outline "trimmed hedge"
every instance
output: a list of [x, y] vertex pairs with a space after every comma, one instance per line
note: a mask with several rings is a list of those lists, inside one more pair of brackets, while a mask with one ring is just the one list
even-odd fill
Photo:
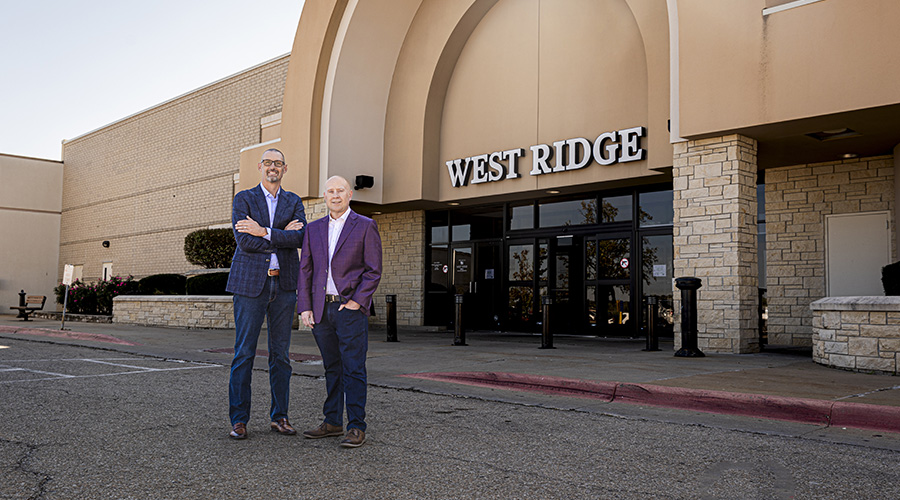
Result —
[[204, 274], [191, 277], [186, 282], [186, 290], [188, 295], [231, 295], [225, 290], [229, 274], [228, 272], [218, 272], [214, 273]]
[[185, 257], [190, 263], [204, 267], [208, 269], [229, 268], [236, 248], [236, 243], [231, 228], [221, 229], [203, 229], [192, 232], [185, 237], [184, 248]]
[[[107, 280], [102, 280], [96, 283], [85, 283], [77, 280], [69, 287], [66, 308], [67, 312], [76, 314], [111, 315], [113, 298], [118, 295], [135, 293], [139, 287], [138, 282], [134, 281], [132, 275], [125, 278], [115, 276]], [[57, 303], [62, 305], [66, 294], [66, 285], [60, 284], [54, 288]]]
[[884, 290], [886, 296], [900, 296], [900, 260], [898, 262], [882, 267], [882, 282]]
[[146, 295], [185, 295], [185, 285], [186, 277], [180, 274], [158, 274], [151, 275], [139, 280], [140, 293]]

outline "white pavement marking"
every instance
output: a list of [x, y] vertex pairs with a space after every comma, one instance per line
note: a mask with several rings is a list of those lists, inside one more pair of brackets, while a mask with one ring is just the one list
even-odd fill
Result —
[[[6, 372], [19, 371], [43, 375], [49, 375], [49, 377], [1, 381], [0, 384], [6, 384], [24, 382], [69, 379], [101, 377], [155, 372], [178, 371], [222, 366], [217, 364], [189, 362], [194, 366], [184, 366], [168, 368], [159, 368], [145, 367], [113, 362], [111, 361], [135, 361], [137, 358], [111, 358], [99, 359], [77, 358], [66, 358], [64, 359], [43, 359], [3, 360], [4, 364], [0, 366], [0, 372]], [[89, 363], [133, 369], [130, 371], [83, 375], [73, 375], [37, 370], [24, 367], [12, 367], [9, 363], [31, 363], [34, 362], [76, 362]], [[149, 361], [166, 362], [170, 360], [155, 358], [147, 358]], [[179, 360], [171, 360], [181, 363], [186, 363]]]

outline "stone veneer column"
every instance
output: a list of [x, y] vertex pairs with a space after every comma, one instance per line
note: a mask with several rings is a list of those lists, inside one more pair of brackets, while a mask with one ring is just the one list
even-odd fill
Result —
[[[757, 145], [755, 140], [739, 135], [731, 135], [675, 144], [673, 164], [674, 218], [674, 277], [694, 276], [702, 279], [702, 287], [698, 292], [698, 345], [702, 351], [741, 353], [757, 352], [759, 348], [757, 311], [758, 291], [756, 182], [757, 178]], [[673, 286], [676, 314], [675, 335], [676, 349], [680, 348], [680, 291]]]

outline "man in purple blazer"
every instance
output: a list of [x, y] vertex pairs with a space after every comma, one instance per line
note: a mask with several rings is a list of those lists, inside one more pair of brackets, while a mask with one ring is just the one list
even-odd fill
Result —
[[285, 435], [297, 434], [288, 421], [289, 384], [292, 370], [288, 352], [290, 345], [299, 266], [298, 249], [302, 241], [306, 219], [304, 208], [300, 197], [281, 188], [282, 177], [287, 170], [284, 155], [275, 148], [264, 151], [258, 166], [262, 183], [252, 188], [239, 192], [233, 200], [232, 221], [237, 247], [233, 258], [226, 289], [233, 294], [236, 337], [229, 386], [229, 411], [232, 429], [229, 435], [234, 439], [246, 439], [251, 399], [251, 375], [262, 323], [266, 319], [269, 357], [268, 361], [271, 392], [270, 429]]
[[366, 358], [368, 343], [368, 316], [374, 315], [373, 295], [381, 279], [382, 265], [382, 245], [376, 223], [371, 219], [357, 214], [348, 208], [353, 191], [346, 179], [336, 176], [326, 180], [324, 197], [330, 215], [309, 223], [303, 238], [298, 287], [298, 308], [304, 325], [310, 327], [322, 355], [325, 371], [327, 395], [323, 406], [324, 420], [319, 426], [302, 433], [307, 438], [320, 438], [343, 435], [343, 413], [345, 401], [348, 421], [346, 435], [339, 445], [350, 448], [361, 446], [366, 440], [365, 408], [367, 391]]

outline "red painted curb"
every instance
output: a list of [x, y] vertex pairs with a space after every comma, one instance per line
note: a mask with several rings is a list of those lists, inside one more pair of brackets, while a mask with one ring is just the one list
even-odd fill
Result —
[[623, 384], [618, 386], [613, 402], [657, 406], [712, 413], [736, 415], [800, 422], [826, 426], [829, 423], [833, 402], [829, 401], [707, 390], [702, 390], [642, 384]]
[[831, 425], [838, 427], [850, 427], [872, 429], [900, 433], [900, 408], [892, 406], [887, 406], [858, 403], [834, 402]]
[[595, 381], [536, 375], [492, 372], [443, 372], [407, 374], [400, 376], [476, 386], [598, 399], [610, 402], [663, 407], [710, 413], [725, 414], [797, 422], [818, 425], [861, 428], [891, 432], [900, 432], [900, 407], [754, 394], [629, 383]]
[[612, 401], [616, 388], [617, 382], [599, 382], [548, 376], [495, 372], [444, 372], [440, 373], [421, 373], [400, 375], [405, 377], [456, 383], [475, 386], [495, 388], [529, 392], [539, 392], [547, 394], [559, 394], [608, 401]]

